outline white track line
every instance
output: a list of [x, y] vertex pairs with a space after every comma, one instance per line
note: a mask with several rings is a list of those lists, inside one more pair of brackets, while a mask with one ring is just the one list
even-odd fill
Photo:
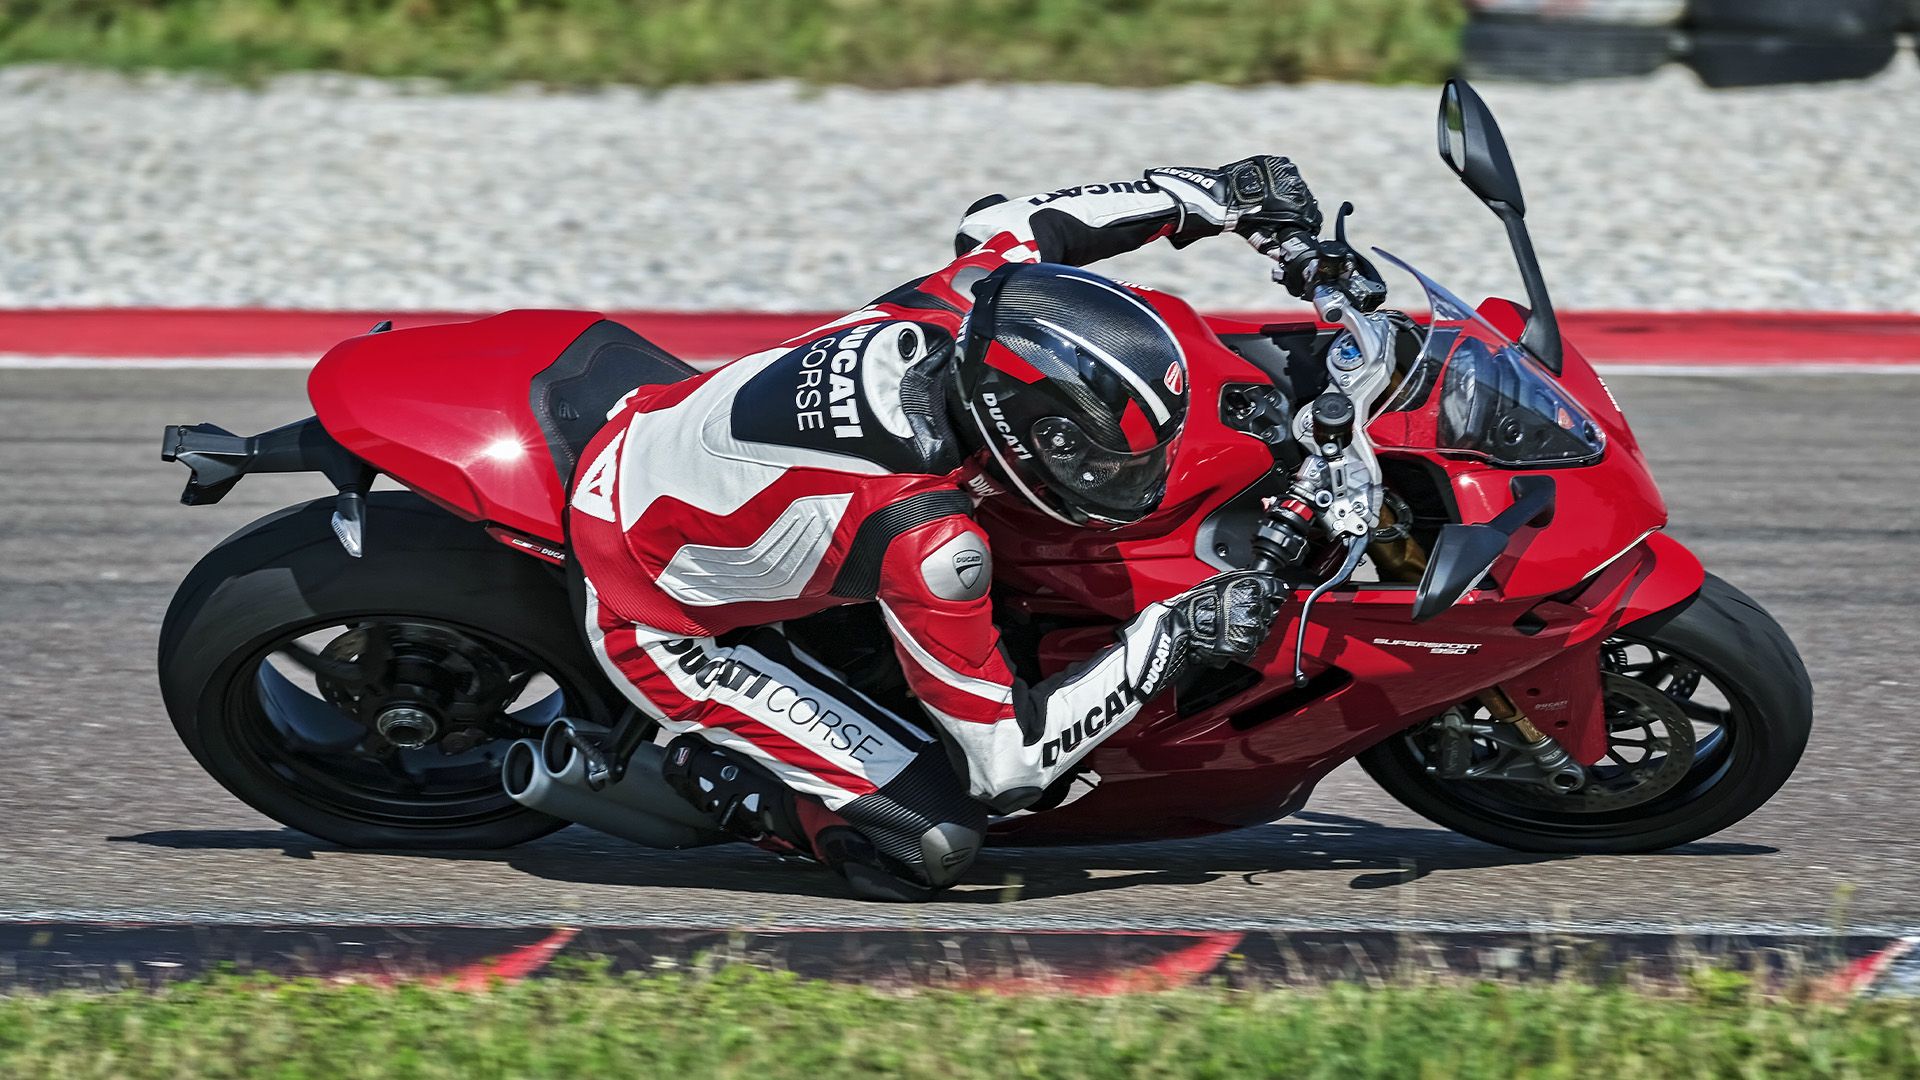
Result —
[[1675, 362], [1670, 363], [1616, 364], [1596, 364], [1595, 370], [1605, 377], [1632, 376], [1718, 378], [1786, 376], [1797, 377], [1851, 375], [1920, 375], [1920, 362], [1891, 364], [1879, 363], [1694, 364]]
[[[307, 370], [318, 358], [297, 355], [111, 358], [79, 356], [52, 356], [0, 353], [0, 370]], [[1910, 363], [1837, 362], [1762, 364], [1698, 364], [1679, 361], [1669, 363], [1597, 364], [1596, 370], [1606, 377], [1633, 376], [1716, 378], [1783, 376], [1884, 375], [1920, 375], [1920, 359]], [[688, 362], [704, 370], [725, 362], [718, 359], [695, 359]]]
[[0, 353], [0, 370], [304, 370], [313, 368], [317, 358], [309, 356], [245, 356], [210, 358], [109, 358], [74, 356], [52, 356]]

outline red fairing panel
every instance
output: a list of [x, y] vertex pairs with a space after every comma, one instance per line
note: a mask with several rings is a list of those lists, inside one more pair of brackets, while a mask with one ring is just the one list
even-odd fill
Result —
[[474, 321], [403, 329], [349, 339], [332, 348], [311, 373], [307, 391], [322, 425], [345, 448], [417, 492], [465, 518], [489, 522], [558, 544], [561, 538], [562, 485], [530, 405], [530, 381], [603, 315], [594, 312], [519, 310]]
[[[1601, 460], [1594, 465], [1532, 470], [1556, 482], [1555, 518], [1545, 527], [1521, 529], [1493, 574], [1507, 597], [1548, 596], [1574, 587], [1609, 559], [1616, 558], [1668, 521], [1667, 510], [1636, 437], [1607, 388], [1581, 354], [1568, 342], [1559, 384], [1579, 401], [1605, 433], [1607, 445]], [[1385, 414], [1368, 428], [1383, 455], [1406, 454], [1430, 460], [1448, 475], [1461, 522], [1488, 522], [1513, 503], [1511, 480], [1530, 471], [1493, 466], [1471, 455], [1434, 451], [1438, 411], [1430, 405], [1416, 410]], [[1495, 299], [1482, 304], [1481, 313], [1496, 329], [1517, 340], [1525, 323], [1524, 311], [1509, 301]]]
[[1557, 737], [1580, 764], [1592, 765], [1602, 758], [1608, 747], [1600, 672], [1600, 651], [1606, 640], [1632, 622], [1684, 602], [1699, 591], [1705, 572], [1698, 559], [1677, 541], [1657, 533], [1599, 573], [1580, 596], [1567, 603], [1543, 602], [1532, 611], [1551, 625], [1570, 625], [1573, 629], [1542, 663], [1501, 687], [1541, 729]]
[[[1373, 585], [1328, 594], [1306, 632], [1308, 688], [1294, 690], [1289, 672], [1295, 620], [1272, 637], [1252, 665], [1265, 677], [1245, 690], [1191, 715], [1181, 716], [1172, 694], [1157, 700], [1089, 759], [1103, 781], [1092, 794], [1059, 810], [996, 825], [996, 832], [1010, 842], [1041, 843], [1196, 834], [1270, 821], [1296, 808], [1325, 773], [1364, 749], [1494, 684], [1501, 687], [1584, 765], [1598, 761], [1606, 749], [1598, 654], [1606, 639], [1629, 622], [1682, 602], [1698, 588], [1702, 573], [1697, 559], [1671, 539], [1656, 534], [1604, 570], [1579, 595], [1561, 603], [1506, 599], [1491, 591], [1417, 626], [1408, 619], [1413, 589]], [[1058, 671], [1111, 639], [1109, 629], [1089, 627], [1050, 634], [1041, 644], [1043, 671]], [[1545, 628], [1529, 636], [1515, 622], [1528, 612], [1546, 622]]]
[[1666, 610], [1689, 599], [1699, 592], [1704, 583], [1705, 569], [1698, 557], [1677, 540], [1663, 533], [1655, 533], [1647, 538], [1643, 546], [1656, 567], [1629, 595], [1621, 611], [1619, 622], [1624, 625]]
[[[1273, 635], [1252, 664], [1264, 677], [1248, 688], [1190, 715], [1181, 715], [1174, 694], [1159, 699], [1088, 759], [1103, 781], [1090, 795], [1058, 810], [997, 826], [999, 833], [1025, 843], [1193, 834], [1264, 823], [1292, 811], [1327, 772], [1373, 744], [1487, 687], [1521, 677], [1586, 632], [1580, 620], [1570, 620], [1529, 638], [1512, 629], [1530, 602], [1491, 602], [1457, 607], [1416, 628], [1408, 618], [1414, 590], [1401, 586], [1328, 593], [1306, 631], [1308, 687], [1296, 691], [1291, 678], [1292, 639], [1300, 624], [1293, 618]], [[1100, 639], [1089, 630], [1059, 633], [1043, 642], [1043, 668], [1063, 664]]]

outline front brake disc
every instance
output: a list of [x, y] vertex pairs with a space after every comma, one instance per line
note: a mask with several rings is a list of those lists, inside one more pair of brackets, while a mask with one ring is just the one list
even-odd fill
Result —
[[1576, 792], [1557, 795], [1537, 790], [1527, 792], [1530, 802], [1587, 812], [1602, 812], [1627, 808], [1649, 802], [1675, 788], [1691, 770], [1695, 754], [1695, 733], [1691, 721], [1667, 693], [1630, 676], [1605, 672], [1602, 685], [1609, 744], [1606, 756], [1587, 768], [1587, 782]]

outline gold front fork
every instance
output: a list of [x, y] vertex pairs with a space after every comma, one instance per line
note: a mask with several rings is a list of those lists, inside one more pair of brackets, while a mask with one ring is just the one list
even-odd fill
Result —
[[1395, 506], [1396, 500], [1383, 502], [1379, 515], [1380, 524], [1376, 532], [1388, 531], [1400, 525], [1404, 534], [1396, 539], [1370, 542], [1368, 552], [1383, 580], [1417, 583], [1423, 577], [1427, 563], [1427, 552], [1411, 533], [1411, 521], [1404, 522]]

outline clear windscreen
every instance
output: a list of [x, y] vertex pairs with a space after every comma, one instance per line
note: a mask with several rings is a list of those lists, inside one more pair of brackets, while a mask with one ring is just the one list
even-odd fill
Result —
[[[1432, 319], [1423, 345], [1411, 361], [1397, 364], [1394, 381], [1379, 415], [1410, 412], [1434, 405], [1437, 419], [1430, 431], [1434, 448], [1480, 455], [1497, 464], [1522, 467], [1581, 464], [1597, 460], [1605, 449], [1605, 436], [1592, 419], [1531, 354], [1482, 318], [1474, 308], [1417, 269], [1378, 247], [1374, 253], [1417, 279], [1425, 292]], [[1427, 430], [1423, 424], [1405, 430]]]

